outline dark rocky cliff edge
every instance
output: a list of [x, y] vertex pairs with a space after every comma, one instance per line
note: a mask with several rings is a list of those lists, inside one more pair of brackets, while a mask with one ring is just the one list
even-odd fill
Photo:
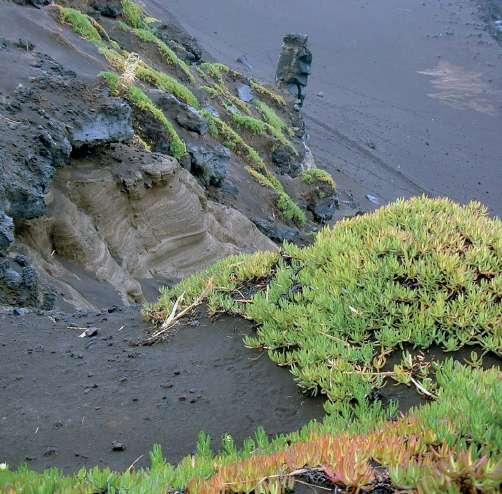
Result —
[[[144, 289], [153, 280], [176, 281], [227, 255], [259, 249], [273, 249], [284, 240], [305, 244], [319, 227], [358, 210], [347, 196], [342, 210], [334, 186], [326, 175], [304, 172], [314, 166], [312, 156], [304, 142], [304, 124], [287, 91], [264, 86], [215, 61], [172, 19], [153, 20], [140, 8], [135, 19], [118, 0], [66, 0], [58, 6], [42, 0], [0, 1], [0, 38], [0, 305], [40, 308], [91, 308], [97, 305], [93, 292], [104, 283], [123, 304], [145, 302]], [[123, 80], [132, 69], [133, 86], [160, 112], [161, 118], [124, 91], [111, 88], [101, 73], [108, 72]], [[82, 284], [82, 276], [96, 283]]]

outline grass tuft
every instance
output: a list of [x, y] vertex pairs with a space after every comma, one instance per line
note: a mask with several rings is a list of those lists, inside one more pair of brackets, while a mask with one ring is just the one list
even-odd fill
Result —
[[336, 184], [332, 176], [326, 171], [322, 169], [314, 167], [306, 170], [302, 172], [301, 177], [304, 183], [309, 185], [320, 184], [324, 184], [328, 186], [334, 190], [336, 190]]
[[142, 28], [132, 29], [132, 32], [143, 42], [156, 45], [166, 62], [170, 65], [179, 67], [191, 83], [194, 79], [189, 66], [177, 56], [175, 52], [163, 41], [156, 36], [150, 29]]
[[179, 136], [173, 124], [143, 91], [138, 87], [133, 85], [127, 86], [121, 83], [121, 78], [116, 74], [109, 72], [103, 72], [101, 75], [107, 83], [112, 93], [123, 96], [134, 106], [140, 111], [146, 112], [150, 113], [153, 117], [161, 123], [169, 136], [170, 140], [170, 149], [172, 154], [175, 158], [180, 159], [188, 153], [184, 142]]
[[88, 16], [77, 9], [64, 7], [59, 7], [59, 15], [61, 22], [70, 25], [75, 32], [87, 40], [93, 43], [98, 44], [102, 42], [102, 39], [97, 26], [97, 22], [92, 19]]
[[262, 135], [266, 133], [267, 129], [267, 124], [253, 117], [240, 113], [234, 112], [232, 116], [233, 121], [241, 128], [247, 130], [253, 134], [258, 135]]
[[203, 111], [202, 114], [208, 123], [212, 137], [219, 139], [223, 144], [225, 146], [247, 162], [261, 170], [266, 170], [266, 165], [256, 150], [245, 142], [243, 138], [224, 121], [207, 111]]
[[227, 66], [221, 63], [206, 63], [208, 62], [200, 64], [199, 68], [204, 74], [208, 75], [216, 81], [221, 82], [224, 76], [229, 73], [231, 69]]
[[305, 213], [286, 192], [281, 182], [273, 175], [269, 171], [260, 172], [254, 169], [248, 168], [248, 171], [255, 180], [263, 186], [273, 190], [277, 195], [276, 205], [282, 214], [285, 220], [293, 222], [301, 226], [305, 224], [307, 219]]
[[277, 131], [283, 134], [290, 134], [290, 130], [288, 126], [277, 114], [272, 108], [265, 103], [261, 101], [257, 100], [255, 104], [257, 108], [262, 115], [265, 121], [273, 128]]
[[189, 88], [173, 77], [165, 73], [152, 68], [144, 63], [141, 63], [138, 67], [136, 73], [137, 78], [156, 87], [172, 94], [185, 103], [195, 108], [200, 108], [199, 101]]
[[260, 84], [255, 81], [251, 81], [251, 86], [257, 94], [267, 99], [272, 103], [280, 107], [286, 106], [286, 103], [283, 97], [272, 90]]
[[123, 0], [121, 1], [123, 16], [128, 25], [136, 29], [142, 29], [147, 27], [146, 18], [146, 14], [143, 8], [132, 0]]

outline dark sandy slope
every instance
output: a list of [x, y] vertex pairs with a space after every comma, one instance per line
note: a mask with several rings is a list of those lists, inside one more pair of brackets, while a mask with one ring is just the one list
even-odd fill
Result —
[[[502, 49], [489, 35], [479, 13], [478, 3], [471, 0], [378, 0], [211, 0], [145, 0], [155, 14], [160, 15], [167, 4], [177, 17], [215, 56], [234, 66], [236, 58], [245, 54], [256, 76], [272, 81], [282, 33], [290, 31], [302, 31], [310, 34], [315, 59], [306, 111], [313, 148], [320, 164], [332, 170], [339, 168], [369, 191], [380, 195], [386, 200], [423, 191], [451, 197], [462, 202], [472, 199], [483, 201], [499, 216], [502, 209]], [[338, 181], [351, 183], [349, 178], [338, 175]]]
[[[211, 434], [217, 449], [223, 435], [230, 432], [239, 444], [261, 425], [270, 435], [296, 430], [311, 419], [323, 417], [322, 400], [310, 399], [302, 395], [287, 370], [276, 366], [263, 354], [245, 348], [241, 338], [252, 330], [249, 322], [225, 317], [212, 324], [202, 315], [179, 326], [168, 342], [148, 347], [130, 346], [145, 336], [151, 326], [142, 321], [137, 308], [112, 307], [98, 312], [78, 312], [74, 314], [30, 315], [20, 316], [0, 314], [0, 352], [1, 360], [0, 391], [0, 460], [16, 467], [25, 461], [37, 470], [55, 466], [74, 472], [82, 466], [100, 465], [123, 471], [140, 456], [139, 465], [147, 465], [152, 445], [159, 442], [169, 460], [176, 461], [193, 452], [199, 431]], [[82, 331], [79, 327], [96, 327], [99, 333], [91, 338], [78, 338]], [[114, 440], [126, 445], [125, 451], [111, 451]]]

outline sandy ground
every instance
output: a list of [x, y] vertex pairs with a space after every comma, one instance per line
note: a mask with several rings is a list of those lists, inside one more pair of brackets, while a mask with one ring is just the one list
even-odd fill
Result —
[[[298, 31], [309, 33], [314, 57], [313, 73], [305, 110], [311, 134], [311, 143], [320, 164], [335, 172], [339, 181], [357, 187], [354, 181], [362, 185], [363, 191], [379, 195], [385, 200], [425, 192], [436, 195], [445, 195], [463, 202], [473, 199], [482, 201], [496, 214], [502, 214], [502, 72], [502, 49], [487, 32], [474, 0], [381, 0], [377, 2], [366, 0], [225, 0], [170, 0], [168, 7], [214, 56], [235, 67], [239, 67], [236, 58], [245, 54], [256, 76], [272, 82], [282, 33]], [[164, 0], [144, 0], [154, 14], [161, 16], [167, 4]]]
[[[223, 318], [213, 324], [204, 317], [185, 322], [167, 342], [148, 347], [132, 347], [129, 343], [144, 337], [151, 327], [142, 321], [137, 309], [116, 307], [95, 312], [56, 315], [53, 321], [46, 315], [0, 315], [0, 357], [2, 371], [0, 375], [0, 459], [14, 467], [26, 461], [35, 470], [56, 466], [72, 472], [83, 466], [101, 465], [122, 471], [143, 454], [138, 465], [148, 465], [148, 453], [154, 443], [160, 443], [171, 462], [193, 452], [199, 431], [203, 430], [212, 436], [218, 448], [221, 436], [230, 432], [239, 443], [261, 425], [271, 434], [294, 431], [311, 419], [323, 416], [322, 400], [306, 398], [299, 391], [288, 371], [273, 364], [266, 355], [244, 348], [242, 337], [252, 331], [250, 324], [240, 319]], [[91, 338], [78, 338], [83, 331], [74, 327], [97, 327], [99, 333]], [[126, 451], [111, 451], [114, 440], [125, 443]]]

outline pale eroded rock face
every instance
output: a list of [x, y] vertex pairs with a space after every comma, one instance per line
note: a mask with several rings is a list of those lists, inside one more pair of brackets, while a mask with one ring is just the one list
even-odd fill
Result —
[[146, 278], [179, 279], [195, 272], [223, 257], [245, 251], [278, 248], [237, 210], [207, 200], [203, 190], [194, 178], [172, 158], [157, 154], [145, 153], [124, 145], [116, 145], [113, 150], [102, 150], [99, 155], [75, 160], [70, 167], [59, 170], [47, 200], [47, 213], [45, 217], [24, 222], [17, 238], [29, 249], [32, 257], [44, 275], [59, 286], [65, 297], [72, 305], [85, 307], [90, 305], [84, 296], [73, 288], [65, 264], [67, 260], [76, 261], [99, 279], [108, 281], [120, 294], [124, 302], [140, 302], [144, 301], [139, 280]]

